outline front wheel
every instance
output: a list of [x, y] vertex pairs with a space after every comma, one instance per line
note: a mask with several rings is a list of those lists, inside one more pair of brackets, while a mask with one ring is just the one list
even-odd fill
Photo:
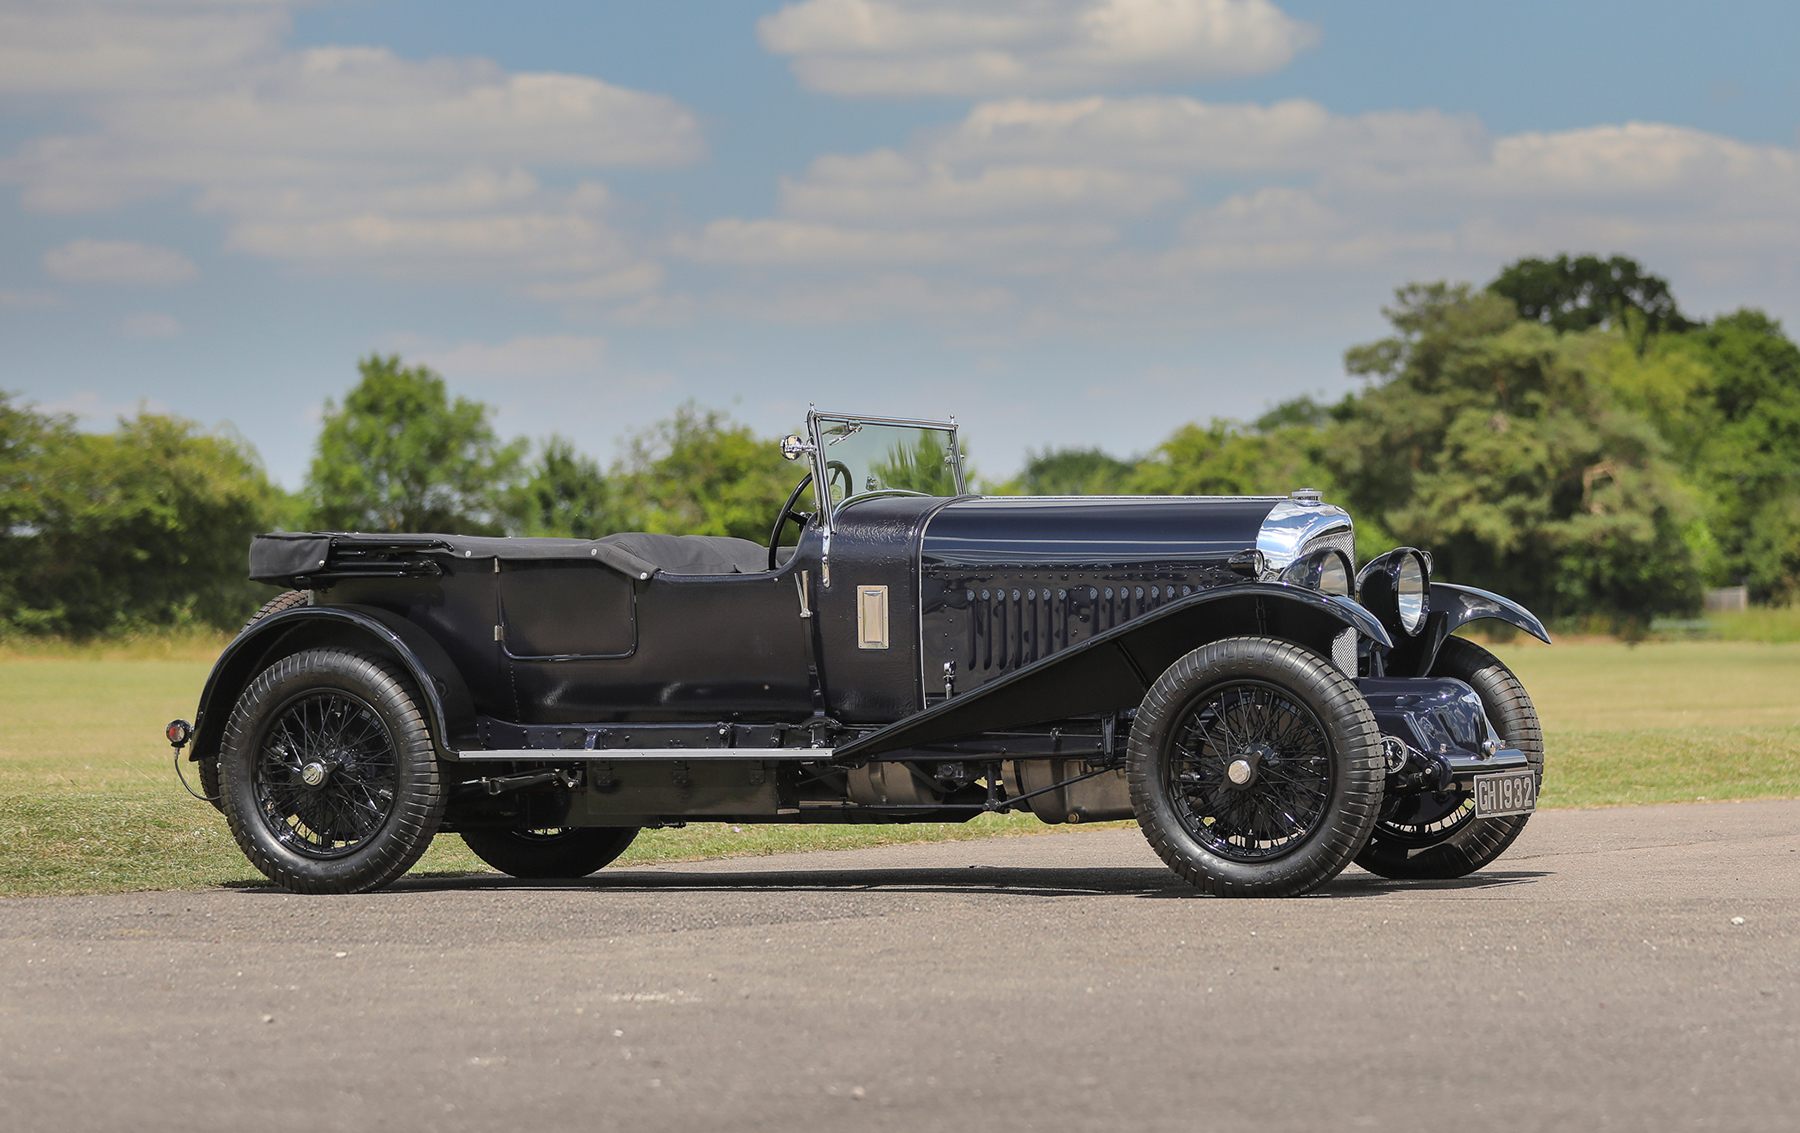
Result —
[[[1356, 861], [1359, 866], [1380, 876], [1400, 880], [1451, 879], [1471, 874], [1495, 860], [1516, 840], [1530, 818], [1529, 814], [1477, 819], [1472, 796], [1450, 813], [1428, 823], [1409, 822], [1400, 810], [1384, 816]], [[1463, 638], [1451, 637], [1444, 642], [1431, 669], [1431, 677], [1459, 679], [1472, 687], [1504, 745], [1523, 751], [1541, 787], [1544, 759], [1543, 737], [1535, 708], [1518, 678], [1494, 654]]]
[[1147, 693], [1132, 728], [1126, 763], [1133, 807], [1150, 844], [1176, 873], [1202, 889], [1222, 896], [1283, 896], [1307, 892], [1333, 877], [1349, 863], [1366, 841], [1380, 809], [1385, 775], [1378, 729], [1367, 703], [1350, 680], [1320, 656], [1284, 641], [1262, 638], [1234, 638], [1196, 649], [1165, 671]]
[[302, 893], [347, 893], [377, 889], [404, 874], [427, 849], [443, 814], [446, 798], [431, 738], [406, 682], [381, 659], [341, 649], [313, 649], [281, 659], [260, 673], [234, 705], [221, 749], [222, 802], [234, 836], [251, 863], [278, 885]]
[[588, 876], [616, 859], [631, 843], [639, 832], [637, 827], [581, 827], [543, 830], [523, 830], [496, 828], [474, 828], [460, 833], [464, 843], [483, 861], [497, 870], [522, 879], [570, 879]]

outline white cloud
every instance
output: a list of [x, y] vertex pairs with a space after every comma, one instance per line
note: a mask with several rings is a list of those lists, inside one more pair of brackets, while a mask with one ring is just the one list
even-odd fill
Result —
[[51, 278], [70, 283], [101, 283], [152, 286], [166, 285], [193, 279], [198, 270], [189, 258], [176, 250], [132, 241], [103, 241], [79, 239], [45, 253], [42, 261]]
[[885, 150], [858, 157], [825, 157], [815, 161], [805, 178], [782, 185], [783, 208], [793, 215], [874, 223], [902, 222], [928, 215], [946, 220], [1053, 215], [1135, 214], [1180, 197], [1184, 188], [1178, 179], [1156, 172], [1110, 168], [1091, 164], [987, 164], [967, 172], [937, 161], [913, 159]]
[[1479, 123], [1430, 111], [1339, 117], [1310, 101], [1292, 100], [1270, 105], [1209, 105], [1186, 97], [1088, 98], [1054, 101], [1016, 99], [978, 105], [956, 126], [921, 132], [907, 148], [818, 157], [804, 175], [781, 183], [781, 218], [717, 220], [675, 247], [695, 259], [742, 264], [964, 264], [1016, 277], [1029, 267], [1068, 266], [1067, 253], [1081, 248], [1104, 253], [1123, 239], [1122, 225], [1205, 193], [1210, 179], [1420, 176], [1426, 170], [1479, 167], [1494, 148]]
[[648, 296], [662, 285], [666, 274], [662, 264], [650, 261], [638, 261], [621, 268], [583, 276], [575, 275], [558, 281], [535, 284], [527, 288], [525, 293], [535, 299], [576, 305]]
[[673, 100], [570, 74], [508, 74], [484, 60], [406, 61], [378, 48], [320, 48], [281, 56], [239, 83], [221, 82], [212, 89], [99, 100], [91, 108], [98, 130], [35, 140], [2, 167], [9, 178], [22, 183], [25, 204], [44, 211], [82, 212], [174, 191], [197, 192], [202, 205], [233, 213], [339, 208], [348, 200], [404, 208], [481, 207], [527, 198], [535, 184], [520, 166], [572, 169], [669, 164], [693, 160], [704, 152], [695, 116]]
[[1303, 99], [1263, 106], [1207, 104], [1187, 97], [1093, 97], [1059, 100], [1010, 99], [981, 104], [953, 126], [920, 132], [906, 146], [822, 157], [781, 187], [779, 215], [714, 219], [675, 247], [694, 260], [742, 268], [745, 294], [728, 297], [785, 318], [883, 320], [901, 311], [948, 331], [968, 324], [957, 306], [915, 301], [925, 293], [982, 292], [995, 334], [1068, 333], [1125, 325], [1175, 332], [1208, 320], [1310, 318], [1327, 292], [1370, 306], [1368, 281], [1486, 277], [1509, 258], [1566, 251], [1626, 252], [1679, 283], [1689, 272], [1767, 282], [1792, 293], [1792, 264], [1800, 261], [1800, 152], [1660, 124], [1638, 123], [1493, 137], [1474, 119], [1425, 110], [1341, 116]]
[[[607, 220], [612, 201], [605, 185], [588, 179], [572, 190], [545, 187], [543, 173], [678, 164], [703, 157], [705, 145], [695, 115], [673, 99], [574, 74], [512, 73], [482, 59], [406, 60], [378, 46], [284, 50], [285, 6], [270, 0], [116, 0], [75, 6], [30, 2], [0, 18], [0, 30], [14, 33], [0, 52], [19, 66], [5, 81], [14, 91], [67, 96], [93, 128], [36, 138], [0, 162], [0, 180], [15, 182], [28, 209], [61, 213], [103, 212], [140, 199], [186, 197], [199, 211], [224, 218], [229, 248], [321, 270], [430, 279], [488, 278], [528, 295], [545, 289], [616, 295], [659, 284], [660, 270], [641, 247]], [[164, 48], [175, 62], [159, 69]]]
[[1241, 77], [1279, 69], [1317, 40], [1317, 30], [1284, 14], [1268, 0], [1000, 0], [975, 8], [946, 0], [803, 0], [759, 20], [758, 35], [769, 52], [790, 57], [795, 74], [811, 89], [852, 96], [988, 95], [1101, 89]]
[[54, 292], [44, 291], [19, 291], [6, 289], [0, 291], [0, 309], [46, 309], [60, 306], [63, 302], [62, 297]]
[[0, 92], [92, 94], [179, 90], [272, 54], [290, 23], [281, 0], [11, 0], [0, 12]]
[[179, 337], [184, 331], [179, 321], [169, 315], [161, 313], [141, 313], [128, 316], [121, 324], [121, 332], [130, 337], [151, 339]]
[[824, 326], [851, 323], [926, 323], [939, 326], [989, 326], [996, 320], [1017, 321], [1020, 304], [1017, 296], [1004, 287], [898, 272], [870, 272], [847, 281], [824, 282], [802, 281], [781, 288], [743, 289], [727, 297], [722, 308], [731, 316], [785, 324]]
[[598, 336], [547, 335], [543, 336], [519, 336], [498, 344], [467, 342], [445, 347], [426, 347], [413, 350], [413, 358], [455, 380], [528, 380], [594, 376], [600, 371], [606, 355], [607, 341]]
[[977, 162], [1101, 162], [1113, 168], [1150, 168], [1213, 175], [1318, 171], [1348, 162], [1403, 167], [1480, 160], [1491, 143], [1478, 121], [1430, 110], [1341, 116], [1310, 100], [1292, 99], [1269, 104], [1214, 104], [1179, 96], [1150, 96], [1133, 98], [1093, 97], [1064, 100], [1014, 99], [980, 104], [958, 125], [930, 136], [926, 149], [934, 160], [964, 165]]
[[987, 225], [964, 228], [913, 227], [897, 230], [780, 220], [725, 220], [711, 222], [696, 240], [676, 245], [697, 260], [719, 263], [807, 265], [840, 267], [879, 264], [934, 264], [967, 266], [980, 260], [992, 263], [996, 253], [1012, 257], [1110, 244], [1117, 233], [1109, 226], [1098, 224]]

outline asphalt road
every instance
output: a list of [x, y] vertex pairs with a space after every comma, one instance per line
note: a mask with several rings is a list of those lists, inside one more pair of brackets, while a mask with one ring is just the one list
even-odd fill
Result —
[[545, 886], [495, 880], [412, 881], [367, 897], [308, 898], [255, 889], [0, 901], [0, 1130], [596, 1129], [601, 1130], [1047, 1129], [1324, 1130], [1367, 1128], [1795, 1130], [1800, 1118], [1800, 800], [1542, 813], [1494, 869], [1458, 883], [1394, 885], [1353, 869], [1311, 898], [1247, 902], [1195, 897], [1172, 881], [1135, 830], [1058, 831], [1030, 837], [609, 871], [579, 884]]

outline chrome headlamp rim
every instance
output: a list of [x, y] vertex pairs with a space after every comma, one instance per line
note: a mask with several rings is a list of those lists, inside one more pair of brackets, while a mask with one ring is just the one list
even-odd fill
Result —
[[1395, 589], [1400, 620], [1403, 628], [1408, 634], [1416, 636], [1423, 628], [1428, 612], [1428, 585], [1425, 578], [1425, 569], [1422, 556], [1410, 555], [1402, 557], [1395, 576]]
[[1340, 549], [1327, 547], [1310, 551], [1282, 570], [1278, 576], [1278, 580], [1339, 597], [1354, 598], [1353, 578], [1354, 574], [1352, 563], [1348, 555]]
[[1429, 597], [1431, 568], [1429, 557], [1417, 548], [1400, 547], [1370, 560], [1356, 578], [1358, 601], [1378, 617], [1390, 630], [1407, 637], [1417, 637], [1424, 629], [1429, 619], [1430, 609]]

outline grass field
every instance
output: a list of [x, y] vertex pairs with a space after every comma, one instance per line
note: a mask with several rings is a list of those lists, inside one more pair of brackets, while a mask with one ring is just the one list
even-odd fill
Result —
[[[262, 883], [232, 841], [220, 814], [179, 790], [160, 730], [172, 716], [190, 716], [220, 642], [200, 637], [87, 649], [49, 646], [0, 654], [0, 896]], [[1643, 643], [1583, 642], [1547, 647], [1529, 641], [1492, 647], [1519, 673], [1538, 705], [1549, 749], [1542, 805], [1552, 807], [1800, 796], [1800, 642], [1711, 641]], [[665, 860], [1036, 832], [1048, 829], [1032, 818], [987, 816], [965, 825], [878, 827], [697, 825], [642, 835], [624, 861]], [[415, 871], [442, 874], [486, 869], [452, 836], [436, 843]]]

